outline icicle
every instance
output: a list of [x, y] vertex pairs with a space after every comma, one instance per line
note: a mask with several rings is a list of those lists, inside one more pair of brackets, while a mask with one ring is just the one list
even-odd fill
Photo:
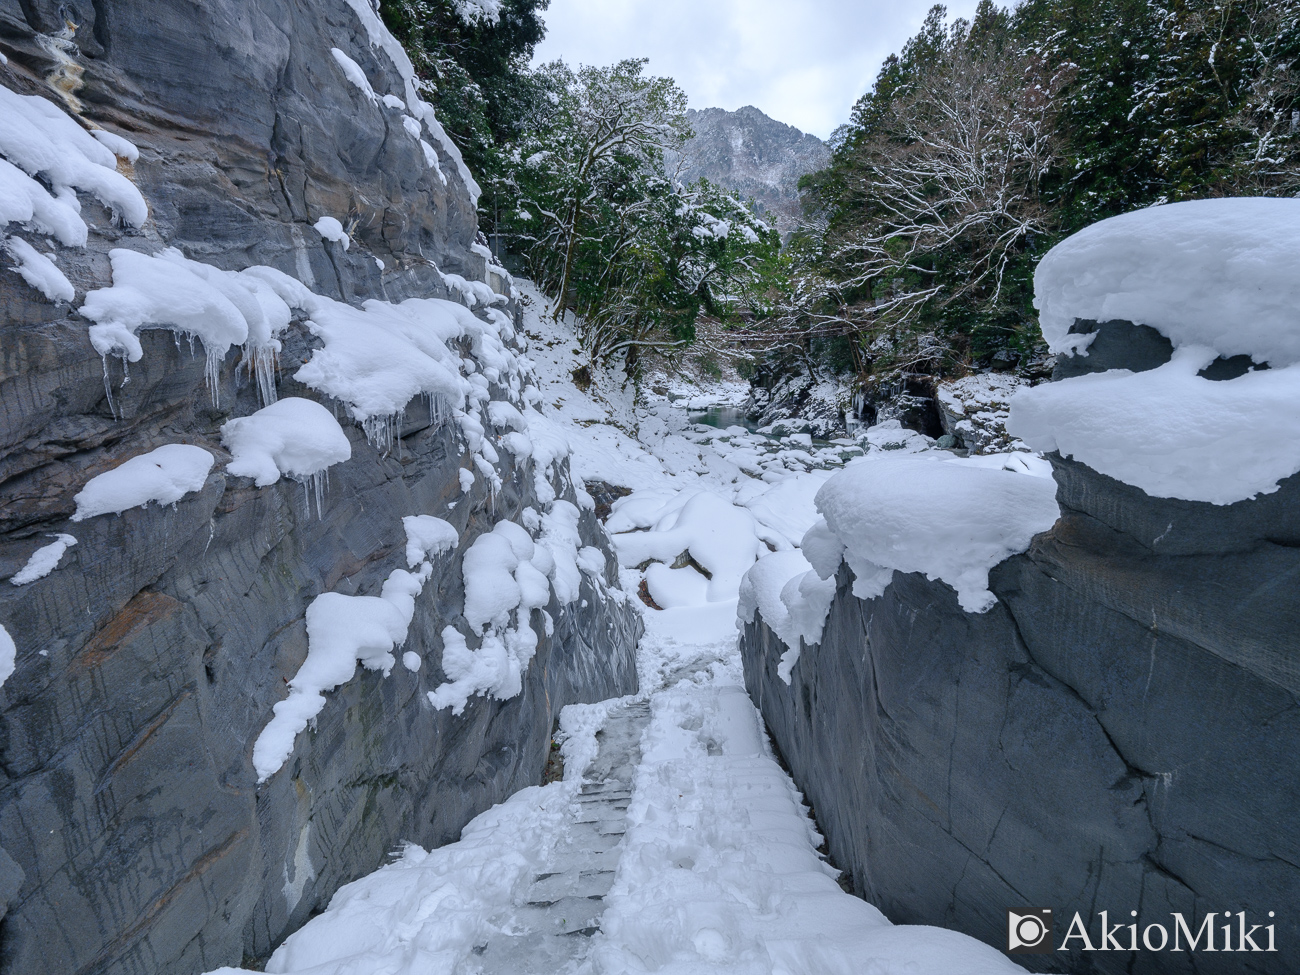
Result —
[[324, 497], [328, 487], [328, 468], [311, 475], [311, 480], [314, 493], [317, 515], [317, 520], [323, 520], [323, 515]]
[[405, 422], [405, 410], [392, 414], [368, 417], [361, 422], [367, 441], [384, 455], [391, 453], [396, 442], [399, 459], [401, 455], [400, 431]]
[[205, 381], [209, 390], [214, 408], [219, 407], [219, 374], [221, 363], [221, 358], [205, 347]]
[[244, 361], [257, 385], [260, 400], [264, 408], [276, 402], [278, 398], [276, 382], [278, 371], [278, 350], [272, 345], [251, 347], [244, 345]]
[[310, 516], [314, 505], [317, 520], [323, 520], [324, 499], [328, 489], [328, 468], [305, 477], [294, 477], [303, 487], [304, 507], [307, 515]]
[[116, 409], [111, 390], [111, 384], [108, 366], [108, 355], [101, 355], [101, 359], [103, 364], [103, 373], [105, 392], [110, 406], [110, 410], [115, 420], [119, 419]]

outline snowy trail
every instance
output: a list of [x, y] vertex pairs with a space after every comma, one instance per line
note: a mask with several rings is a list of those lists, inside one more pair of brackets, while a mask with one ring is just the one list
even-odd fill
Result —
[[647, 613], [640, 697], [565, 709], [566, 781], [524, 790], [468, 825], [460, 842], [429, 852], [410, 847], [399, 861], [340, 890], [327, 912], [287, 939], [265, 971], [306, 975], [703, 975], [1006, 975], [1023, 971], [993, 949], [957, 933], [932, 927], [892, 925], [876, 908], [842, 891], [818, 850], [821, 841], [793, 783], [776, 762], [758, 716], [742, 686], [732, 602]]
[[575, 797], [570, 821], [564, 824], [563, 835], [522, 895], [502, 919], [501, 932], [473, 950], [463, 971], [493, 975], [544, 975], [571, 970], [589, 953], [591, 937], [599, 932], [607, 894], [614, 883], [627, 823], [627, 813], [642, 733], [650, 718], [650, 708], [642, 701], [614, 707], [596, 739], [599, 751], [583, 775], [583, 784]]
[[[790, 647], [782, 667], [796, 667], [800, 648], [817, 644], [834, 585], [811, 566], [846, 557], [861, 579], [893, 573], [835, 542], [813, 501], [834, 471], [858, 457], [917, 458], [925, 475], [952, 457], [895, 422], [872, 427], [862, 438], [814, 445], [809, 435], [761, 436], [736, 427], [723, 431], [692, 424], [685, 409], [664, 399], [645, 404], [612, 372], [579, 390], [571, 380], [574, 339], [567, 327], [540, 316], [536, 298], [523, 323], [543, 403], [529, 418], [531, 436], [561, 438], [571, 444], [575, 481], [603, 482], [633, 491], [614, 503], [606, 521], [620, 559], [623, 591], [648, 595], [661, 610], [638, 601], [647, 628], [637, 654], [641, 689], [637, 697], [564, 708], [560, 720], [565, 781], [523, 790], [466, 825], [459, 842], [430, 851], [408, 846], [397, 861], [339, 890], [326, 911], [287, 939], [264, 970], [287, 975], [886, 975], [1007, 975], [1024, 971], [990, 946], [946, 929], [891, 924], [875, 907], [842, 891], [819, 850], [823, 843], [796, 787], [775, 759], [760, 717], [744, 690], [736, 619], [759, 609]], [[1036, 481], [1033, 455], [1021, 453], [962, 462], [980, 476], [1007, 469], [1015, 484]], [[740, 391], [725, 384], [710, 391], [718, 403]], [[698, 409], [703, 399], [688, 388], [682, 400]], [[1002, 557], [995, 546], [975, 559]], [[980, 589], [978, 563], [969, 588]]]

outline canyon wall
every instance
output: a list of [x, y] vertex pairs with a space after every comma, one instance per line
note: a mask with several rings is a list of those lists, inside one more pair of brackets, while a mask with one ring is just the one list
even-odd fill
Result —
[[[282, 336], [279, 395], [312, 398], [336, 410], [351, 443], [352, 460], [331, 468], [320, 511], [309, 488], [286, 478], [266, 489], [225, 473], [221, 423], [259, 408], [257, 392], [237, 347], [221, 362], [214, 396], [205, 383], [205, 355], [164, 328], [141, 332], [142, 361], [101, 360], [73, 308], [112, 279], [108, 251], [118, 246], [153, 254], [167, 245], [224, 270], [270, 264], [340, 302], [439, 297], [476, 304], [464, 282], [494, 281], [505, 314], [516, 311], [508, 287], [475, 250], [475, 193], [451, 144], [437, 142], [435, 167], [394, 106], [407, 85], [365, 0], [125, 0], [113, 3], [0, 0], [0, 83], [132, 140], [140, 157], [118, 165], [149, 202], [149, 221], [132, 229], [89, 195], [79, 201], [90, 232], [85, 249], [60, 249], [57, 263], [77, 290], [75, 302], [53, 304], [6, 267], [0, 276], [0, 574], [10, 578], [53, 532], [71, 532], [79, 540], [52, 574], [22, 587], [0, 584], [0, 618], [17, 645], [16, 668], [0, 692], [0, 970], [18, 973], [191, 973], [262, 958], [345, 883], [380, 866], [404, 840], [427, 846], [454, 840], [470, 817], [540, 777], [559, 708], [634, 691], [639, 616], [622, 601], [611, 557], [604, 577], [583, 573], [581, 600], [532, 613], [540, 644], [517, 697], [472, 697], [462, 715], [432, 708], [425, 694], [443, 682], [441, 629], [464, 619], [460, 555], [482, 531], [543, 506], [532, 460], [502, 451], [497, 491], [483, 475], [461, 492], [470, 457], [459, 428], [429, 400], [413, 399], [390, 446], [367, 436], [328, 398], [291, 378], [321, 343], [301, 317]], [[282, 769], [259, 786], [251, 761], [253, 742], [308, 653], [304, 610], [319, 593], [376, 594], [388, 573], [407, 566], [402, 515], [439, 515], [459, 531], [459, 548], [436, 558], [403, 647], [423, 658], [420, 670], [362, 671], [333, 693]], [[202, 490], [178, 501], [70, 523], [74, 496], [88, 479], [141, 452], [175, 441], [206, 447], [218, 460]], [[387, 103], [350, 81], [331, 48], [345, 51]], [[320, 216], [338, 217], [351, 237], [347, 248], [312, 229]], [[561, 499], [587, 500], [561, 462], [550, 477]], [[602, 528], [582, 509], [581, 542], [610, 553]]]
[[[1227, 506], [1156, 498], [1068, 459], [1052, 456], [1062, 518], [1023, 553], [1000, 563], [989, 576], [998, 603], [985, 614], [964, 613], [947, 584], [900, 572], [880, 598], [856, 599], [844, 565], [820, 645], [803, 648], [788, 685], [776, 673], [784, 646], [759, 617], [745, 628], [742, 641], [747, 687], [827, 838], [830, 857], [852, 877], [855, 890], [897, 922], [949, 926], [1005, 949], [1008, 910], [1053, 909], [1058, 947], [1075, 912], [1080, 912], [1094, 946], [1101, 946], [1099, 912], [1106, 911], [1122, 945], [1129, 945], [1129, 923], [1162, 924], [1172, 936], [1178, 912], [1197, 930], [1208, 912], [1218, 912], [1218, 952], [1085, 951], [1077, 938], [1064, 953], [1014, 956], [1032, 970], [1119, 973], [1300, 972], [1295, 946], [1300, 936], [1300, 789], [1294, 757], [1300, 745], [1300, 475], [1285, 479], [1277, 492]], [[1245, 911], [1251, 924], [1276, 924], [1276, 953], [1223, 953], [1223, 913]], [[1136, 363], [1139, 334], [1130, 329], [1090, 366], [1155, 368], [1170, 352]], [[1262, 926], [1254, 941], [1268, 945]]]

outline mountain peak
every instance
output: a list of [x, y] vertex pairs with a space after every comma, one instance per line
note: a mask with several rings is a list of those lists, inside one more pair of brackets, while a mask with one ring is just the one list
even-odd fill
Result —
[[794, 229], [801, 215], [797, 186], [799, 177], [829, 164], [829, 150], [819, 139], [770, 117], [755, 106], [747, 105], [733, 111], [712, 107], [688, 110], [687, 117], [696, 135], [685, 146], [681, 159], [670, 159], [670, 167], [680, 165], [680, 179], [688, 183], [704, 177], [746, 199], [752, 198], [761, 213], [769, 214], [782, 232]]

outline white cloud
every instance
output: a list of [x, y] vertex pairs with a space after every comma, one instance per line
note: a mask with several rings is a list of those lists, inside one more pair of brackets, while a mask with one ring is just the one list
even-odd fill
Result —
[[[537, 63], [561, 58], [572, 64], [607, 64], [629, 57], [648, 56], [650, 73], [673, 77], [686, 92], [693, 108], [720, 107], [731, 110], [749, 104], [782, 121], [824, 138], [838, 125], [847, 121], [852, 105], [870, 86], [886, 55], [896, 52], [919, 28], [932, 0], [804, 0], [794, 4], [775, 0], [552, 0], [545, 17], [548, 31], [534, 58]], [[951, 16], [970, 16], [976, 0], [958, 0], [948, 4]]]

